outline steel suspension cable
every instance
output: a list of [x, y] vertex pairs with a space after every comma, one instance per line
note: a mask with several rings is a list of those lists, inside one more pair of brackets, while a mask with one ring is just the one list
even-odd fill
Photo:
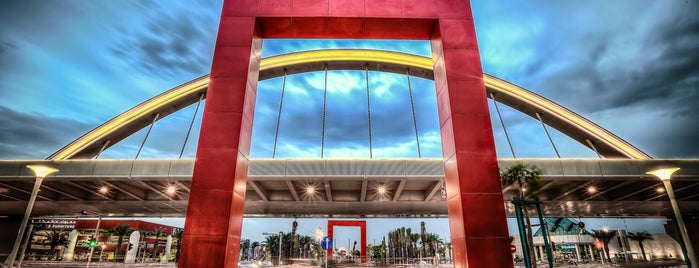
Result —
[[590, 146], [590, 149], [591, 147], [596, 154], [597, 154], [598, 158], [602, 158], [602, 157], [599, 153], [595, 146], [593, 144], [589, 139], [585, 139], [586, 143]]
[[[159, 117], [159, 113], [157, 113], [154, 117], [154, 118], [148, 129], [146, 134], [140, 146], [134, 159], [138, 159], [139, 156], [144, 146], [155, 123]], [[134, 168], [135, 162], [136, 161], [133, 161], [131, 165], [131, 166], [128, 178], [132, 178], [132, 173]]]
[[370, 151], [370, 158], [373, 158], [373, 154], [372, 135], [371, 112], [370, 103], [370, 91], [369, 84], [368, 67], [368, 63], [365, 67], [366, 88], [367, 96], [367, 103], [368, 123], [369, 147]]
[[586, 143], [590, 146], [597, 155], [598, 156], [598, 160], [597, 162], [600, 173], [601, 176], [604, 177], [604, 173], [602, 167], [600, 159], [603, 157], [599, 154], [599, 153], [596, 148], [593, 144], [589, 139], [585, 139]]
[[287, 72], [285, 68], [284, 70], [283, 81], [280, 99], [278, 115], [276, 125], [276, 126], [273, 149], [273, 154], [272, 158], [275, 158], [276, 154], [278, 135], [280, 124], [281, 114], [283, 106], [283, 102], [285, 91], [286, 82], [287, 76]]
[[[108, 140], [104, 142], [99, 151], [92, 159], [98, 159], [102, 152], [108, 147], [111, 142], [111, 140]], [[94, 175], [96, 168], [97, 165], [92, 165], [92, 172], [89, 174]], [[130, 175], [133, 169], [133, 162], [132, 165], [131, 170]]]
[[499, 109], [494, 95], [493, 93], [490, 93], [491, 98], [493, 101], [497, 113], [503, 129], [504, 131], [505, 136], [512, 154], [513, 158], [517, 158], [516, 157], [508, 132], [506, 128]]
[[[560, 159], [561, 157], [558, 150], [553, 141], [552, 138], [549, 133], [546, 126], [543, 121], [542, 117], [539, 112], [535, 113], [541, 124], [558, 158]], [[565, 167], [564, 169], [563, 164], [560, 160], [559, 162], [559, 165], [563, 174], [565, 175]]]
[[99, 151], [95, 156], [95, 157], [92, 158], [94, 159], [98, 159], [101, 154], [109, 145], [111, 141], [112, 140], [108, 140], [104, 142]]
[[201, 103], [204, 98], [205, 94], [203, 93], [201, 94], [193, 115], [186, 134], [178, 159], [181, 159], [190, 135], [196, 117]]
[[556, 154], [558, 158], [562, 158], [561, 157], [558, 150], [553, 141], [546, 127], [540, 114], [538, 112], [536, 113], [535, 113], [541, 124]]
[[415, 110], [414, 99], [411, 86], [410, 79], [409, 69], [406, 70], [407, 83], [409, 92], [411, 107], [413, 122], [414, 129], [415, 133], [416, 141], [417, 146], [418, 158], [421, 158], [421, 151], [419, 139], [419, 135], [418, 128], [416, 120], [416, 114]]
[[135, 157], [137, 160], [150, 134], [155, 122], [157, 121], [159, 117], [159, 113], [157, 113], [154, 117], [154, 118], [148, 129], [146, 134], [139, 148]]
[[326, 109], [327, 99], [327, 90], [328, 72], [328, 68], [327, 64], [325, 64], [324, 79], [324, 90], [323, 101], [322, 122], [321, 143], [321, 159], [324, 158], [324, 147], [325, 139], [326, 119], [326, 115], [327, 107]]

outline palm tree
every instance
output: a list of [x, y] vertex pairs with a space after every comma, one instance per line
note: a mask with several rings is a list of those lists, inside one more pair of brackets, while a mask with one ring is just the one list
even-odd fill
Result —
[[178, 239], [177, 240], [176, 246], [177, 248], [175, 258], [175, 259], [176, 264], [179, 260], [180, 251], [182, 242], [183, 235], [184, 233], [184, 229], [178, 229], [174, 232], [173, 236]]
[[609, 249], [608, 245], [612, 238], [616, 236], [616, 231], [600, 230], [592, 230], [593, 232], [592, 236], [597, 239], [603, 242], [604, 248], [605, 254], [606, 252], [607, 261], [610, 261]]
[[432, 233], [427, 233], [425, 237], [425, 239], [422, 243], [423, 247], [428, 249], [426, 253], [430, 253], [426, 256], [436, 256], [435, 254], [439, 253], [435, 251], [435, 244], [438, 246], [444, 243], [442, 239], [440, 238], [438, 234]]
[[309, 250], [310, 251], [315, 251], [315, 248], [318, 243], [316, 241], [314, 237], [303, 235], [305, 236], [300, 236], [299, 239], [300, 246], [303, 250], [304, 254], [303, 257], [308, 257]]
[[66, 232], [54, 230], [49, 230], [51, 231], [46, 230], [41, 234], [39, 235], [45, 238], [42, 241], [43, 244], [48, 244], [50, 247], [50, 253], [51, 255], [55, 255], [55, 250], [56, 246], [60, 245], [64, 245], [67, 244], [68, 240], [68, 233]]
[[249, 251], [250, 247], [250, 240], [248, 239], [241, 239], [239, 248], [241, 253], [242, 253], [241, 256], [240, 260], [246, 260], [248, 259], [248, 255], [247, 252]]
[[270, 253], [274, 260], [278, 260], [278, 256], [283, 252], [287, 257], [289, 252], [289, 247], [284, 245], [288, 245], [290, 240], [291, 240], [290, 233], [287, 233], [282, 236], [282, 245], [284, 248], [282, 252], [279, 252], [279, 240], [280, 238], [278, 234], [272, 235], [267, 236], [266, 239], [267, 249], [268, 247]]
[[643, 232], [637, 232], [635, 233], [631, 232], [626, 235], [627, 238], [631, 240], [637, 241], [638, 243], [643, 256], [644, 261], [648, 261], [647, 260], [643, 244], [643, 241], [650, 240], [654, 240], [653, 236], [649, 233], [645, 231], [641, 231]]
[[[520, 201], [523, 201], [522, 205], [524, 217], [526, 222], [526, 233], [527, 241], [525, 241], [529, 252], [533, 252], [534, 247], [533, 244], [533, 234], [528, 210], [528, 206], [524, 201], [527, 200], [531, 200], [537, 198], [536, 194], [543, 184], [540, 177], [541, 172], [534, 166], [527, 166], [521, 163], [518, 163], [506, 169], [500, 174], [503, 186], [516, 185], [518, 190], [518, 197]], [[530, 258], [532, 268], [536, 266], [535, 262], [535, 258]]]
[[155, 236], [154, 247], [154, 254], [152, 254], [156, 257], [158, 257], [158, 245], [160, 236], [166, 235], [166, 231], [165, 229], [161, 227], [156, 227], [158, 228], [155, 228], [152, 234]]
[[410, 258], [414, 257], [414, 245], [413, 247], [414, 242], [413, 239], [415, 236], [416, 235], [412, 234], [412, 229], [410, 228], [406, 228], [405, 239], [406, 237], [406, 257]]
[[291, 234], [292, 244], [291, 257], [295, 257], [292, 255], [298, 252], [299, 244], [298, 238], [296, 234], [298, 224], [296, 220], [295, 219], [292, 223], [292, 229]]
[[121, 248], [123, 241], [124, 236], [128, 235], [133, 231], [128, 224], [122, 224], [117, 226], [112, 229], [111, 233], [116, 236], [118, 236], [117, 246], [115, 252], [115, 257], [118, 257], [120, 253]]
[[420, 235], [421, 247], [421, 251], [424, 257], [425, 255], [426, 257], [426, 246], [425, 242], [426, 238], [426, 231], [425, 222], [423, 221], [421, 221], [421, 230]]

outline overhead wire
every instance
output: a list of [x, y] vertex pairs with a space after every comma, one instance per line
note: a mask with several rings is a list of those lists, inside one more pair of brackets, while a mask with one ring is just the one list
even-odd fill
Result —
[[288, 70], [284, 69], [283, 80], [281, 94], [280, 98], [278, 114], [276, 123], [273, 148], [273, 153], [272, 158], [276, 158], [276, 153], [278, 138], [280, 124], [281, 114], [282, 114], [283, 102], [285, 91], [287, 76], [287, 71]]
[[408, 89], [410, 98], [411, 108], [413, 121], [413, 125], [415, 133], [416, 141], [417, 148], [418, 158], [421, 158], [421, 150], [420, 145], [418, 128], [417, 123], [416, 114], [412, 89], [410, 80], [410, 76], [409, 69], [406, 69], [406, 73]]

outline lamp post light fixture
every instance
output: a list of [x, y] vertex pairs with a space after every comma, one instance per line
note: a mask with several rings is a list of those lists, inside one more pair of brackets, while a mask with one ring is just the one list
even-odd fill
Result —
[[22, 221], [12, 250], [8, 258], [8, 267], [13, 267], [14, 262], [16, 257], [23, 237], [28, 223], [29, 218], [33, 209], [34, 204], [42, 183], [43, 179], [47, 176], [60, 170], [54, 168], [45, 166], [37, 165], [27, 165], [27, 169], [28, 168], [32, 170], [36, 177], [34, 186]]
[[663, 183], [670, 201], [676, 220], [679, 232], [683, 240], [686, 251], [688, 266], [697, 268], [697, 263], [696, 256], [693, 249], [691, 242], [688, 235], [686, 227], [682, 217], [681, 212], [677, 203], [672, 186], [670, 180], [673, 173], [681, 168], [663, 168], [661, 169], [653, 170], [646, 173], [646, 174], [653, 175], [659, 178]]
[[[99, 230], [101, 223], [102, 219], [102, 215], [100, 214], [96, 225], [95, 232], [91, 241], [94, 239], [95, 241], [98, 239], [99, 235]], [[89, 268], [91, 263], [95, 245], [91, 245], [90, 248], [86, 265], [86, 268]], [[90, 214], [86, 211], [85, 210], [81, 211], [81, 214], [86, 215]], [[102, 254], [100, 252], [100, 263], [101, 261], [101, 256]]]

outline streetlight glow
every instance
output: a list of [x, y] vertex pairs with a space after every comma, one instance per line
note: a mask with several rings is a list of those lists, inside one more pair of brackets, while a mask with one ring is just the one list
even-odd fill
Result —
[[44, 178], [52, 173], [59, 171], [59, 170], [54, 168], [40, 165], [27, 165], [27, 169], [28, 168], [33, 171], [36, 177], [33, 189], [31, 193], [29, 201], [22, 221], [20, 225], [16, 239], [10, 255], [7, 257], [8, 263], [7, 267], [13, 267], [14, 262], [18, 252], [20, 244], [25, 233], [29, 218], [31, 214], [43, 180]]
[[683, 252], [688, 267], [697, 267], [697, 262], [693, 247], [690, 239], [679, 207], [676, 200], [672, 185], [670, 180], [673, 173], [681, 168], [664, 168], [648, 171], [646, 174], [654, 175], [662, 181], [671, 204], [678, 229], [684, 244]]
[[166, 190], [166, 194], [169, 194], [167, 195], [172, 196], [176, 194], [177, 192], [177, 187], [174, 185], [171, 184], [167, 186]]
[[34, 173], [36, 177], [43, 178], [44, 178], [52, 173], [59, 171], [58, 169], [53, 168], [45, 166], [37, 165], [27, 165], [27, 168], [31, 169]]
[[661, 168], [663, 169], [658, 169], [650, 171], [649, 171], [645, 174], [653, 175], [664, 181], [669, 180], [670, 180], [671, 177], [673, 173], [680, 169], [681, 168]]
[[109, 192], [109, 188], [106, 186], [101, 186], [98, 190], [100, 193], [104, 195], [108, 193]]
[[587, 192], [591, 194], [593, 194], [597, 192], [597, 188], [594, 186], [590, 186], [587, 188]]

